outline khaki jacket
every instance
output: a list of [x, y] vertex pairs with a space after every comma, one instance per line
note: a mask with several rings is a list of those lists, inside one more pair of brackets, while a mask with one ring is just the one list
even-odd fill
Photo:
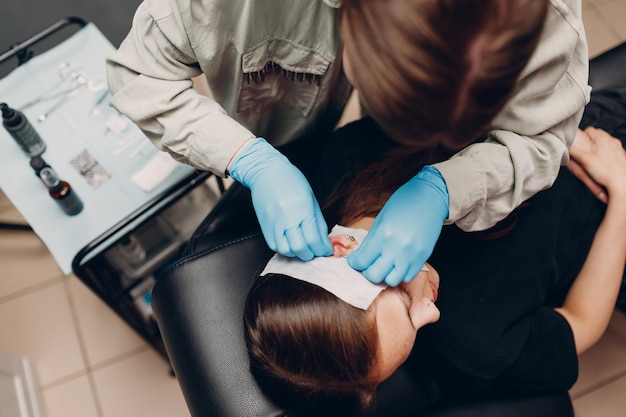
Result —
[[[120, 47], [106, 62], [113, 106], [136, 123], [155, 144], [181, 162], [224, 176], [230, 160], [250, 137], [264, 137], [274, 145], [280, 145], [305, 133], [321, 123], [331, 125], [337, 122], [352, 90], [341, 71], [341, 46], [337, 25], [339, 0], [144, 0], [137, 10], [131, 31]], [[560, 165], [568, 162], [568, 152], [584, 106], [589, 101], [587, 44], [581, 18], [581, 0], [552, 0], [543, 39], [520, 80], [517, 94], [493, 123], [493, 132], [485, 143], [472, 145], [448, 161], [436, 164], [447, 184], [450, 197], [449, 223], [455, 222], [464, 230], [484, 230], [505, 217], [520, 203], [554, 182]], [[201, 74], [206, 77], [213, 99], [201, 95], [193, 88], [191, 79]]]

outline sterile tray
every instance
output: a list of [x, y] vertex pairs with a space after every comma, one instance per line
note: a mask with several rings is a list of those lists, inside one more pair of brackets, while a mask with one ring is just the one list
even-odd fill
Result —
[[[84, 203], [84, 210], [76, 216], [66, 216], [52, 199], [29, 165], [29, 157], [24, 154], [5, 129], [0, 128], [0, 187], [49, 249], [63, 272], [67, 274], [98, 253], [101, 242], [123, 233], [158, 207], [172, 202], [211, 174], [198, 172], [189, 166], [175, 162], [170, 156], [158, 150], [135, 125], [108, 105], [110, 97], [106, 85], [105, 58], [115, 50], [94, 24], [71, 18], [60, 22], [0, 57], [0, 64], [16, 54], [21, 64], [0, 81], [0, 101], [23, 111], [48, 146], [42, 156], [74, 189]], [[82, 27], [61, 43], [31, 59], [25, 47], [70, 23], [79, 23]]]

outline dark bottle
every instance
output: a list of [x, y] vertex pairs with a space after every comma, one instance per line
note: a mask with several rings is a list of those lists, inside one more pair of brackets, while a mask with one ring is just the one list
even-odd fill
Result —
[[49, 166], [46, 161], [40, 156], [33, 156], [35, 157], [31, 157], [30, 164], [34, 171], [36, 176], [41, 179], [41, 170], [44, 168], [50, 168], [50, 164]]
[[5, 128], [11, 135], [24, 152], [31, 157], [40, 155], [46, 150], [46, 145], [34, 128], [23, 113], [10, 107], [5, 103], [0, 103], [0, 107], [2, 112], [3, 124]]
[[56, 201], [66, 214], [73, 215], [80, 213], [83, 208], [83, 204], [81, 200], [73, 190], [71, 186], [65, 181], [60, 180], [55, 171], [49, 167], [45, 167], [40, 171], [40, 176], [45, 185], [48, 187], [50, 196]]

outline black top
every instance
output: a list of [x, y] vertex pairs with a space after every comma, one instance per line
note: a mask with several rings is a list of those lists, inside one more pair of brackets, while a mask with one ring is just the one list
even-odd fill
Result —
[[[412, 367], [417, 378], [427, 381], [425, 396], [434, 400], [445, 395], [474, 395], [486, 391], [513, 389], [517, 393], [524, 391], [561, 391], [569, 389], [577, 379], [578, 369], [574, 339], [569, 323], [552, 308], [561, 305], [565, 295], [583, 264], [598, 226], [603, 218], [605, 207], [566, 168], [562, 168], [553, 187], [536, 195], [507, 220], [514, 227], [503, 236], [495, 237], [489, 233], [465, 233], [453, 225], [445, 227], [429, 262], [438, 270], [441, 280], [438, 305], [441, 311], [441, 320], [420, 330], [413, 354], [406, 365]], [[367, 118], [342, 128], [334, 135], [325, 156], [323, 169], [314, 178], [314, 188], [322, 201], [337, 184], [337, 178], [351, 178], [354, 173], [379, 157], [381, 152], [394, 146], [375, 125], [372, 120]], [[621, 92], [598, 92], [593, 94], [581, 127], [592, 125], [603, 128], [624, 141], [626, 135], [626, 94], [625, 90]]]
[[429, 262], [441, 273], [440, 297], [437, 304], [442, 313], [439, 322], [422, 330], [418, 339], [421, 344], [418, 354], [433, 358], [431, 371], [434, 378], [456, 389], [466, 386], [471, 390], [511, 386], [517, 389], [568, 390], [577, 379], [577, 358], [573, 335], [567, 321], [552, 308], [562, 304], [564, 296], [583, 264], [597, 228], [603, 217], [605, 206], [594, 197], [580, 181], [563, 168], [553, 187], [534, 196], [519, 213], [515, 227], [503, 237], [485, 240], [452, 226], [445, 227]]

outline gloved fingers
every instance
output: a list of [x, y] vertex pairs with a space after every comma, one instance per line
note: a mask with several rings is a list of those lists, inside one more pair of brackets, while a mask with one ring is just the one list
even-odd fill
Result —
[[274, 231], [269, 225], [267, 225], [265, 221], [262, 221], [262, 217], [257, 214], [258, 219], [261, 226], [262, 233], [268, 246], [272, 251], [281, 253], [283, 253], [279, 251], [277, 242]]
[[374, 283], [382, 283], [386, 277], [390, 274], [394, 267], [392, 259], [380, 256], [368, 267], [362, 271], [363, 275], [370, 281]]
[[332, 253], [332, 249], [323, 217], [321, 220], [325, 227], [319, 227], [318, 223], [320, 219], [319, 219], [314, 219], [304, 222], [301, 226], [302, 233], [305, 241], [312, 252], [314, 256], [330, 256]]
[[290, 252], [296, 256], [300, 259], [304, 261], [308, 261], [314, 258], [314, 254], [307, 242], [301, 227], [297, 227], [295, 228], [288, 229], [284, 232], [285, 240]]
[[[333, 250], [332, 245], [328, 236], [329, 229], [319, 205], [316, 200], [315, 209], [315, 222], [314, 222], [317, 227], [317, 232], [321, 238], [322, 245], [319, 249], [319, 256], [330, 256], [333, 254]], [[316, 254], [318, 253], [316, 250]]]
[[380, 246], [374, 237], [375, 233], [375, 224], [356, 250], [348, 255], [347, 260], [349, 265], [354, 269], [358, 271], [363, 271], [370, 267], [379, 257], [381, 255]]
[[322, 236], [324, 236], [324, 243], [328, 246], [327, 250], [329, 251], [328, 256], [332, 255], [332, 245], [328, 237], [329, 229], [318, 203], [316, 207], [315, 223], [318, 228], [318, 233]]
[[271, 248], [275, 251], [284, 256], [289, 257], [295, 257], [296, 255], [292, 250], [289, 243], [288, 239], [286, 236], [286, 231], [281, 227], [275, 227], [270, 233], [273, 237], [273, 238], [276, 243], [276, 248]]
[[401, 256], [396, 256], [395, 259], [392, 259], [393, 267], [391, 271], [384, 277], [384, 282], [388, 285], [394, 287], [400, 284], [407, 276], [409, 265], [405, 257]]
[[407, 283], [411, 281], [419, 274], [425, 263], [421, 261], [421, 255], [417, 255], [412, 261], [409, 265], [407, 272], [403, 278], [403, 282]]
[[[425, 275], [416, 280], [418, 281], [416, 281], [413, 285], [412, 283], [412, 294], [416, 295], [420, 294], [420, 295], [424, 293], [424, 290], [428, 282], [428, 277], [429, 276]], [[419, 277], [421, 272], [417, 274], [414, 278], [415, 278]]]

